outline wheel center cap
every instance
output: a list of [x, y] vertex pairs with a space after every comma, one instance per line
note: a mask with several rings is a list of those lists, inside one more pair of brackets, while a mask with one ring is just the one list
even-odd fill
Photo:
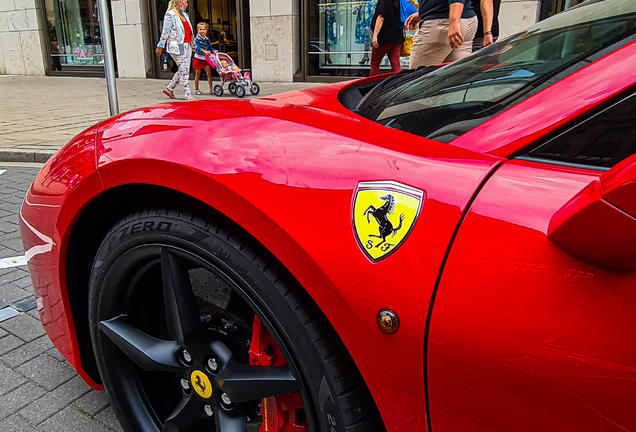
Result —
[[213, 392], [212, 385], [208, 377], [202, 372], [198, 370], [194, 370], [191, 375], [191, 379], [192, 387], [197, 394], [201, 397], [205, 399], [210, 398]]

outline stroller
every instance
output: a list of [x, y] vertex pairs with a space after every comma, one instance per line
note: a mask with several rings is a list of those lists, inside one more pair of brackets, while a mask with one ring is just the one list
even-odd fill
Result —
[[224, 91], [223, 86], [226, 82], [229, 82], [228, 87], [229, 92], [240, 98], [244, 97], [248, 88], [252, 95], [257, 95], [260, 91], [260, 86], [256, 83], [251, 81], [250, 76], [250, 71], [247, 69], [241, 69], [236, 65], [228, 54], [220, 52], [212, 52], [209, 56], [206, 55], [207, 62], [216, 70], [220, 77], [221, 81], [220, 85], [215, 85], [213, 89], [215, 95], [221, 97]]

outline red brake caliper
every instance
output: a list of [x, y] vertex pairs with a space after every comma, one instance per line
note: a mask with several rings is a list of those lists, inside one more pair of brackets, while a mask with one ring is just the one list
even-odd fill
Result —
[[[303, 404], [299, 391], [279, 396], [262, 399], [261, 408], [262, 424], [258, 432], [308, 432], [303, 410]], [[254, 366], [284, 366], [286, 362], [274, 339], [258, 317], [254, 318], [251, 344], [249, 352], [250, 364]]]

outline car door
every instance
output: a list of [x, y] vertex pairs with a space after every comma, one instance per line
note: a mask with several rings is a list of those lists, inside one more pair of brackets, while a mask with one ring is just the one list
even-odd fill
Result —
[[427, 343], [427, 373], [431, 431], [620, 431], [636, 429], [636, 411], [632, 408], [636, 395], [636, 268], [636, 186], [636, 101], [634, 94], [623, 94], [620, 98], [535, 145], [528, 152], [503, 164], [483, 186], [462, 223], [451, 249], [435, 296]]

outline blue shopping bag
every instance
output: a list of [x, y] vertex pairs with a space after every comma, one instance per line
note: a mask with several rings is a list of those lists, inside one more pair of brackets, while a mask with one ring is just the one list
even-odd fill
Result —
[[403, 28], [407, 18], [412, 14], [416, 12], [417, 12], [417, 8], [407, 0], [400, 0], [400, 17], [402, 24]]

